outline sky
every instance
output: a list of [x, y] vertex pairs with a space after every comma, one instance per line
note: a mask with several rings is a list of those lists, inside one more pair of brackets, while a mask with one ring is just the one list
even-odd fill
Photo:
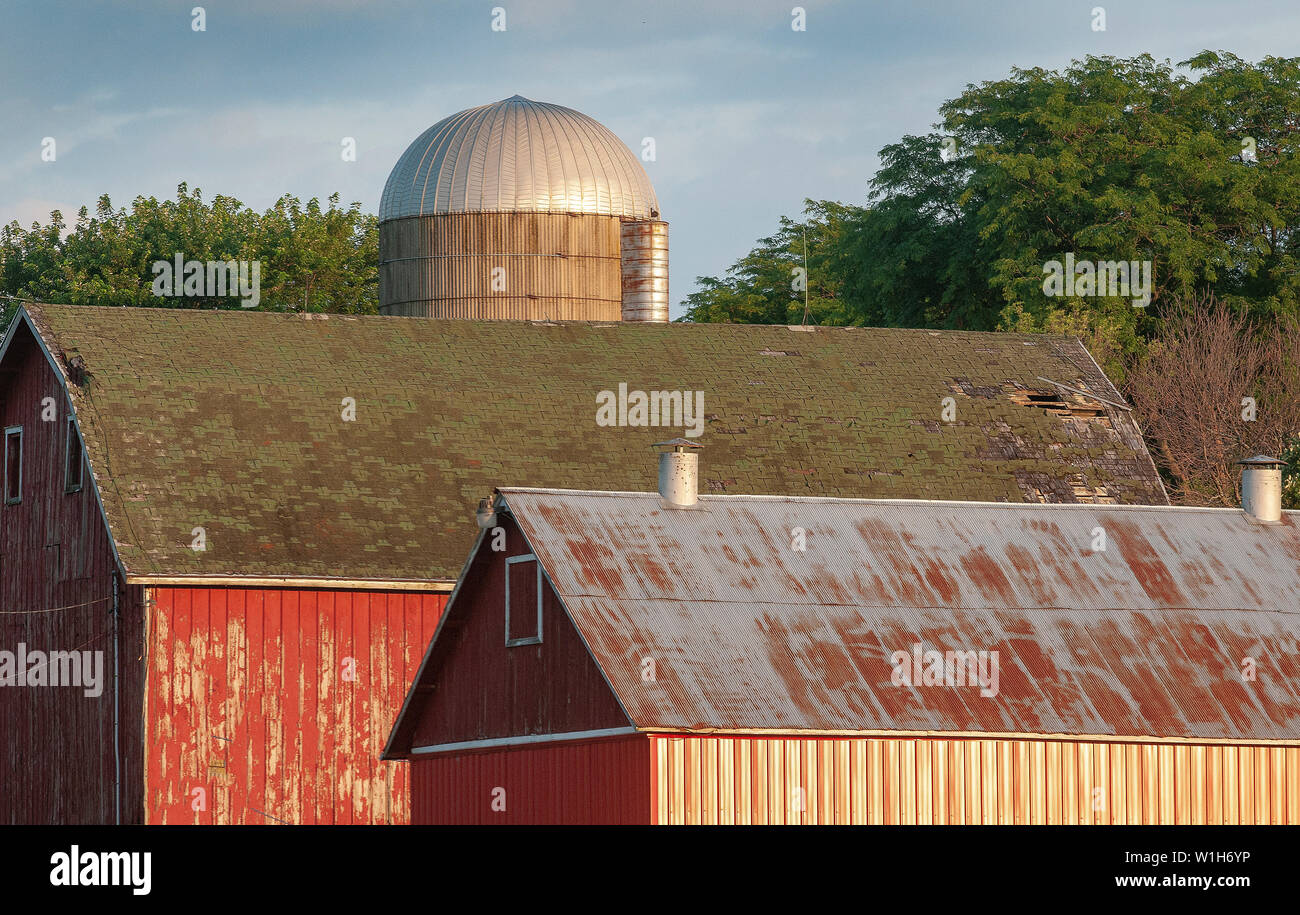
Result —
[[[375, 213], [387, 175], [403, 150], [428, 126], [457, 111], [517, 94], [578, 109], [605, 124], [639, 155], [644, 137], [654, 137], [656, 160], [645, 163], [670, 229], [670, 292], [675, 318], [700, 275], [718, 275], [811, 198], [863, 204], [882, 146], [933, 127], [939, 106], [971, 84], [1006, 77], [1013, 67], [1061, 68], [1088, 54], [1127, 56], [1145, 53], [1177, 63], [1204, 49], [1227, 50], [1248, 59], [1300, 55], [1299, 0], [1128, 0], [949, 0], [801, 0], [805, 29], [797, 32], [790, 0], [486, 0], [482, 2], [319, 0], [214, 0], [203, 4], [205, 31], [192, 29], [196, 0], [0, 1], [0, 222], [44, 220], [57, 207], [69, 222], [106, 192], [118, 207], [138, 196], [172, 197], [179, 182], [264, 210], [284, 193], [323, 199], [335, 192]], [[340, 156], [343, 137], [356, 138], [356, 161]], [[55, 137], [56, 161], [41, 160], [45, 137]], [[493, 30], [494, 7], [505, 9], [505, 31]], [[1105, 8], [1105, 31], [1093, 29], [1097, 6]]]

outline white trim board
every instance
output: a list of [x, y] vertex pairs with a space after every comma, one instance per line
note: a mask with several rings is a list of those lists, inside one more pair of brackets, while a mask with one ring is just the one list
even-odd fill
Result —
[[476, 740], [417, 747], [413, 747], [409, 752], [413, 755], [424, 755], [465, 751], [584, 740], [638, 734], [639, 730], [631, 726], [583, 731]]

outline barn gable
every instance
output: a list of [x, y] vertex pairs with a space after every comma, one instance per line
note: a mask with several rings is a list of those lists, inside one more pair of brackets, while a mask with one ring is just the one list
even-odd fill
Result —
[[[1300, 742], [1300, 512], [1285, 512], [1281, 522], [1266, 525], [1235, 509], [1061, 505], [1047, 506], [704, 495], [693, 509], [668, 508], [657, 494], [511, 489], [500, 490], [500, 505], [514, 514], [579, 631], [638, 730], [674, 732], [1013, 734]], [[992, 681], [925, 682], [937, 654], [941, 670], [972, 651], [991, 664]], [[647, 682], [631, 660], [654, 658], [655, 678]]]
[[[466, 321], [409, 318], [31, 305], [22, 310], [66, 372], [74, 360], [82, 371], [69, 391], [82, 422], [90, 466], [101, 476], [104, 511], [130, 582], [241, 576], [451, 583], [472, 539], [465, 523], [477, 499], [503, 478], [539, 485], [622, 490], [639, 486], [650, 441], [686, 431], [643, 428], [621, 407], [610, 426], [596, 418], [601, 392], [703, 392], [702, 438], [710, 447], [709, 491], [857, 497], [914, 497], [1000, 501], [1163, 503], [1167, 501], [1140, 434], [1118, 394], [1077, 340], [1060, 337], [912, 330]], [[204, 529], [206, 549], [192, 549], [195, 527]]]
[[[481, 536], [433, 638], [385, 750], [384, 759], [404, 758], [413, 748], [469, 744], [540, 735], [630, 731], [630, 721], [587, 648], [514, 519], [503, 511], [498, 516], [499, 533], [487, 532]], [[511, 589], [507, 616], [507, 580]], [[538, 623], [538, 594], [540, 598], [540, 629]]]
[[20, 312], [0, 343], [0, 518], [0, 646], [6, 652], [98, 652], [117, 666], [102, 672], [96, 688], [0, 688], [0, 761], [7, 775], [0, 796], [0, 823], [65, 822], [138, 822], [142, 786], [140, 780], [122, 776], [144, 756], [140, 730], [120, 723], [139, 720], [144, 680], [139, 648], [143, 641], [144, 609], [141, 588], [123, 586], [99, 498], [99, 481], [84, 459], [80, 422], [67, 395], [62, 368]]
[[[97, 529], [109, 534], [106, 516], [103, 511], [99, 480], [85, 456], [86, 437], [68, 385], [69, 370], [75, 376], [76, 368], [68, 369], [50, 349], [32, 321], [20, 310], [0, 341], [0, 411], [5, 412], [7, 428], [11, 421], [23, 427], [24, 450], [45, 460], [47, 465], [35, 468], [40, 473], [27, 482], [60, 495], [76, 495], [74, 500], [57, 498], [52, 501], [60, 508], [52, 516], [35, 518], [54, 536], [73, 519], [66, 517], [68, 505], [76, 508], [78, 536], [89, 536]], [[84, 570], [84, 557], [72, 557], [79, 578]], [[81, 465], [81, 471], [72, 478], [69, 463]], [[116, 546], [110, 538], [105, 543], [116, 559]], [[45, 491], [33, 495], [49, 497]]]

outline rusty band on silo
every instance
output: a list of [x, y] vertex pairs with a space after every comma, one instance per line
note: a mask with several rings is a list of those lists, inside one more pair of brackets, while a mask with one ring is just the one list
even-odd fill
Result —
[[626, 322], [655, 323], [667, 323], [669, 316], [668, 279], [668, 225], [666, 221], [655, 219], [636, 220], [624, 218], [621, 223], [622, 320]]

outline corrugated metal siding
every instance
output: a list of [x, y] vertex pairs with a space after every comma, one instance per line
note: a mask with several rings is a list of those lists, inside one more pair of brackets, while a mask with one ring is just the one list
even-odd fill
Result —
[[[650, 823], [652, 782], [648, 741], [642, 735], [628, 737], [416, 758], [410, 763], [413, 799], [412, 823], [439, 825], [481, 825], [564, 824], [569, 825], [646, 824]], [[493, 810], [493, 799], [504, 800], [505, 811]]]
[[[112, 602], [114, 559], [88, 471], [80, 492], [65, 493], [65, 457], [68, 403], [56, 374], [24, 327], [17, 330], [0, 377], [0, 427], [23, 426], [22, 503], [0, 506], [0, 650], [15, 652], [21, 642], [30, 651], [103, 651], [103, 692], [90, 698], [78, 687], [0, 687], [0, 759], [3, 763], [0, 791], [0, 823], [112, 823], [115, 819], [115, 769], [113, 727], [114, 675]], [[123, 822], [139, 822], [141, 741], [139, 714], [143, 676], [140, 655], [142, 616], [139, 588], [121, 588], [118, 641], [121, 684], [118, 696], [122, 761], [121, 807]], [[57, 406], [54, 421], [44, 421], [42, 400], [50, 396]]]
[[[1280, 524], [1259, 525], [1237, 510], [1081, 505], [1023, 505], [702, 495], [698, 510], [665, 510], [657, 494], [501, 489], [574, 621], [637, 727], [678, 731], [714, 730], [963, 732], [1295, 741], [1300, 728], [1300, 513], [1288, 512]], [[918, 643], [925, 652], [998, 652], [999, 684], [988, 698], [976, 687], [893, 683], [895, 651], [910, 654]], [[657, 679], [648, 689], [635, 662], [648, 656], [656, 661]], [[806, 550], [791, 548], [795, 529], [806, 531]], [[1245, 657], [1258, 664], [1254, 680], [1241, 676]], [[1107, 550], [1092, 550], [1097, 528], [1106, 533]]]
[[894, 738], [788, 738], [653, 736], [654, 822], [661, 824], [1131, 824], [1300, 824], [1300, 747], [1054, 741], [1050, 740]]
[[[407, 774], [403, 765], [379, 761], [382, 745], [448, 598], [436, 593], [166, 587], [150, 590], [156, 599], [149, 612], [148, 655], [146, 814], [148, 823], [259, 824], [281, 821], [297, 824], [407, 823], [409, 816]], [[206, 791], [207, 810], [192, 810], [195, 788]], [[355, 680], [344, 680], [346, 658], [355, 658]]]
[[[448, 318], [619, 321], [621, 312], [620, 229], [617, 217], [573, 214], [503, 214], [471, 213], [408, 218], [380, 225], [380, 310], [385, 314]], [[502, 267], [504, 288], [494, 284], [493, 269]]]

